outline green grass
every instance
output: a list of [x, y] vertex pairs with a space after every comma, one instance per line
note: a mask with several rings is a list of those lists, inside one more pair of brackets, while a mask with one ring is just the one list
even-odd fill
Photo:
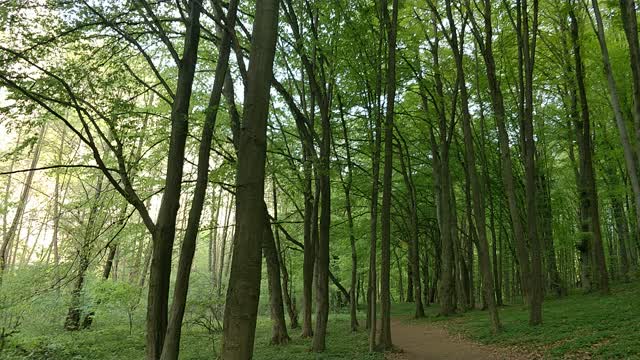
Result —
[[[336, 314], [329, 317], [329, 326], [327, 336], [327, 351], [321, 354], [316, 354], [309, 351], [311, 347], [311, 339], [301, 339], [299, 328], [289, 332], [292, 340], [288, 345], [279, 347], [269, 346], [268, 344], [270, 337], [269, 323], [262, 321], [258, 328], [255, 354], [254, 358], [258, 360], [287, 360], [294, 359], [298, 360], [327, 359], [347, 359], [368, 360], [383, 359], [382, 355], [377, 353], [373, 354], [368, 354], [368, 342], [367, 331], [364, 329], [353, 334], [350, 330], [349, 314]], [[364, 322], [364, 314], [360, 314], [361, 322]]]
[[[127, 319], [117, 313], [97, 314], [95, 322], [91, 329], [77, 332], [62, 331], [61, 320], [56, 321], [40, 322], [51, 315], [45, 313], [40, 316], [36, 314], [24, 324], [21, 333], [11, 339], [4, 351], [0, 353], [0, 359], [13, 360], [23, 359], [44, 360], [97, 360], [144, 359], [144, 350], [143, 313], [136, 314], [135, 325], [130, 336]], [[327, 338], [327, 351], [321, 354], [310, 352], [311, 339], [300, 339], [300, 329], [290, 330], [291, 342], [283, 346], [269, 346], [271, 324], [269, 318], [261, 317], [258, 322], [254, 356], [255, 360], [316, 359], [383, 359], [382, 354], [368, 354], [367, 331], [351, 333], [348, 314], [336, 314], [330, 316]], [[189, 360], [211, 360], [220, 348], [221, 333], [212, 337], [203, 329], [192, 326], [185, 326], [183, 332], [180, 359]]]
[[[640, 359], [640, 285], [615, 285], [610, 296], [604, 296], [597, 294], [575, 294], [559, 299], [545, 299], [542, 325], [534, 327], [528, 326], [528, 310], [522, 305], [505, 306], [500, 309], [500, 316], [504, 329], [498, 334], [492, 334], [487, 312], [476, 310], [446, 318], [436, 316], [437, 308], [429, 308], [425, 320], [410, 320], [418, 322], [436, 322], [455, 333], [461, 333], [474, 341], [501, 346], [512, 346], [542, 355], [546, 358]], [[413, 304], [398, 304], [394, 309], [395, 315], [408, 315], [413, 313]]]

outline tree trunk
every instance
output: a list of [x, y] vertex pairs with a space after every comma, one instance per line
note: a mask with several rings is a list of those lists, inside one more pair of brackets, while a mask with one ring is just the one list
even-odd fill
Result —
[[[4, 203], [2, 207], [3, 216], [2, 235], [3, 242], [8, 233], [8, 219], [9, 205], [11, 201], [13, 173], [14, 167], [18, 157], [18, 152], [13, 154], [9, 167], [9, 173], [7, 177], [7, 181], [4, 194]], [[19, 130], [16, 141], [15, 150], [19, 150], [18, 149], [21, 143], [21, 138], [22, 132]]]
[[218, 237], [219, 233], [218, 228], [218, 220], [223, 197], [222, 194], [224, 190], [221, 187], [217, 197], [215, 195], [215, 188], [212, 192], [212, 203], [211, 212], [212, 216], [210, 222], [209, 243], [209, 254], [208, 258], [209, 266], [209, 271], [211, 275], [213, 289], [217, 289], [220, 285], [217, 281], [218, 257], [219, 257], [218, 250]]
[[[436, 198], [440, 240], [436, 260], [440, 262], [436, 264], [438, 288], [438, 297], [440, 304], [440, 315], [449, 316], [455, 311], [455, 288], [453, 248], [451, 233], [452, 221], [451, 198], [450, 150], [452, 131], [448, 127], [446, 114], [443, 109], [444, 105], [444, 88], [439, 60], [439, 39], [436, 28], [436, 34], [431, 49], [437, 98], [440, 103], [438, 107], [439, 142], [436, 142], [432, 127], [430, 131], [434, 166], [434, 182], [436, 189]], [[435, 299], [436, 287], [432, 286], [431, 302]], [[426, 112], [426, 95], [422, 94], [423, 106]]]
[[[2, 282], [3, 274], [8, 264], [7, 262], [9, 250], [13, 240], [18, 238], [20, 225], [28, 202], [32, 183], [35, 172], [36, 171], [32, 170], [27, 172], [27, 175], [23, 187], [18, 205], [13, 219], [9, 228], [6, 232], [0, 247], [0, 285]], [[47, 126], [45, 125], [41, 127], [38, 137], [38, 141], [33, 153], [30, 169], [35, 169], [37, 166], [44, 141]]]
[[632, 112], [635, 126], [636, 144], [636, 156], [640, 158], [640, 45], [638, 37], [638, 29], [636, 9], [636, 5], [635, 0], [619, 0], [622, 18], [622, 22], [629, 49], [630, 66], [632, 71], [633, 99], [633, 110]]
[[[408, 278], [408, 293], [407, 302], [415, 302], [414, 318], [421, 318], [425, 316], [423, 303], [421, 297], [420, 269], [419, 258], [420, 251], [419, 246], [418, 232], [417, 193], [413, 179], [410, 154], [406, 142], [399, 132], [397, 136], [401, 139], [402, 144], [399, 148], [401, 169], [406, 188], [408, 193], [409, 201], [408, 207], [409, 211], [409, 225], [410, 229]], [[404, 159], [405, 153], [407, 157], [406, 164]]]
[[377, 332], [377, 296], [378, 292], [377, 281], [377, 253], [379, 198], [380, 170], [380, 164], [382, 121], [382, 108], [380, 100], [382, 91], [382, 61], [383, 25], [380, 21], [380, 36], [378, 46], [378, 56], [376, 65], [377, 71], [375, 88], [374, 92], [375, 98], [375, 102], [374, 126], [371, 130], [373, 140], [371, 146], [372, 153], [371, 157], [372, 163], [372, 179], [370, 213], [370, 221], [369, 226], [370, 230], [369, 239], [370, 243], [369, 250], [369, 271], [367, 293], [367, 302], [368, 306], [367, 317], [367, 327], [369, 330], [369, 352], [375, 351], [377, 346], [376, 340]]
[[[611, 65], [608, 49], [605, 37], [605, 32], [601, 14], [597, 0], [591, 0], [592, 5], [596, 22], [596, 28], [598, 40], [600, 47], [609, 93], [611, 106], [613, 111], [616, 123], [623, 148], [623, 152], [628, 176], [631, 183], [634, 198], [636, 221], [637, 226], [636, 231], [640, 232], [640, 182], [638, 178], [638, 164], [633, 151], [624, 117], [621, 108], [616, 82]], [[634, 107], [640, 104], [634, 97]], [[635, 83], [634, 84], [634, 92], [638, 90]], [[635, 63], [632, 67], [635, 72]]]
[[[329, 279], [329, 251], [331, 208], [330, 165], [331, 127], [328, 99], [330, 95], [325, 94], [324, 96], [319, 96], [321, 117], [322, 139], [320, 148], [319, 185], [320, 192], [319, 235], [317, 246], [316, 263], [316, 272], [317, 276], [316, 287], [316, 323], [315, 332], [312, 344], [312, 350], [316, 352], [323, 352], [326, 347], [326, 331], [328, 319], [329, 305], [329, 291], [328, 287]], [[328, 90], [331, 91], [331, 85]]]
[[[220, 266], [217, 273], [218, 279], [218, 294], [221, 295], [223, 288], [223, 280], [225, 272], [226, 248], [228, 236], [229, 232], [228, 231], [230, 222], [231, 212], [233, 208], [232, 203], [234, 198], [233, 195], [227, 201], [226, 206], [227, 206], [225, 214], [225, 221], [222, 234], [221, 241], [220, 262], [219, 260]], [[231, 237], [233, 239], [235, 238], [232, 235]], [[232, 243], [235, 241], [232, 239]], [[231, 249], [231, 254], [233, 251]]]
[[627, 249], [629, 242], [629, 228], [624, 208], [620, 200], [616, 197], [612, 195], [611, 200], [612, 209], [619, 245], [619, 256], [621, 260], [621, 275], [624, 281], [629, 281], [629, 272], [630, 268], [629, 253]]
[[[53, 203], [53, 211], [52, 248], [54, 260], [54, 264], [56, 265], [56, 270], [60, 262], [59, 247], [59, 233], [61, 212], [60, 208], [61, 202], [60, 195], [64, 180], [64, 177], [61, 182], [60, 174], [56, 172]], [[66, 131], [66, 127], [64, 127], [61, 134], [61, 138], [58, 153], [57, 160], [59, 164], [63, 164], [64, 144]], [[57, 269], [56, 271], [56, 278], [57, 276]]]
[[115, 245], [111, 245], [107, 247], [109, 251], [107, 255], [107, 259], [103, 270], [102, 278], [103, 280], [107, 280], [110, 276], [113, 265], [113, 263], [116, 253], [116, 249], [117, 249]]
[[396, 53], [398, 14], [398, 0], [392, 0], [392, 14], [390, 19], [387, 6], [387, 0], [382, 0], [382, 7], [383, 13], [388, 35], [387, 91], [387, 105], [385, 123], [385, 145], [383, 179], [383, 194], [381, 220], [382, 224], [381, 251], [381, 325], [379, 343], [380, 349], [385, 351], [392, 349], [390, 318], [391, 304], [390, 294], [391, 220], [391, 193], [392, 189], [393, 133], [395, 110], [396, 80]]
[[520, 280], [524, 295], [529, 294], [530, 270], [530, 262], [525, 237], [524, 227], [520, 216], [520, 212], [517, 199], [512, 157], [511, 159], [509, 136], [507, 131], [504, 99], [497, 72], [493, 50], [493, 37], [492, 14], [491, 8], [492, 4], [490, 0], [484, 0], [484, 36], [476, 35], [485, 64], [493, 111], [498, 132], [498, 138], [500, 153], [501, 173], [508, 204], [509, 213], [513, 229], [515, 248], [520, 271]]
[[263, 239], [266, 220], [264, 214], [264, 184], [265, 174], [267, 118], [270, 98], [270, 87], [278, 25], [278, 0], [266, 0], [257, 2], [256, 6], [248, 72], [242, 125], [240, 129], [236, 181], [236, 226], [232, 261], [224, 315], [223, 347], [221, 357], [226, 360], [244, 360], [252, 358], [253, 353], [258, 304], [260, 292], [261, 264], [261, 246]]
[[[297, 309], [290, 293], [289, 282], [289, 274], [285, 262], [284, 253], [282, 250], [278, 228], [276, 228], [274, 232], [279, 265], [282, 273], [282, 294], [290, 320], [290, 327], [294, 329], [299, 327]], [[274, 212], [273, 222], [277, 224], [278, 218], [278, 205], [276, 193], [276, 187], [275, 172], [272, 176], [274, 177], [274, 184], [272, 188]]]
[[282, 285], [280, 275], [280, 262], [267, 208], [265, 203], [264, 208], [265, 224], [262, 247], [263, 254], [266, 260], [267, 266], [268, 280], [272, 326], [272, 335], [270, 345], [280, 345], [288, 343], [290, 339], [287, 332], [284, 310]]
[[[200, 145], [198, 151], [197, 177], [187, 225], [182, 244], [175, 284], [173, 298], [166, 335], [162, 351], [161, 360], [178, 360], [182, 323], [185, 310], [192, 263], [196, 248], [196, 242], [207, 190], [211, 147], [226, 73], [228, 69], [232, 32], [223, 30], [217, 58], [214, 82], [205, 116]], [[233, 29], [235, 25], [238, 0], [230, 0], [225, 24], [229, 29]], [[218, 18], [223, 18], [221, 13]]]
[[81, 329], [81, 320], [83, 309], [81, 296], [83, 291], [86, 275], [90, 262], [90, 250], [93, 243], [96, 239], [96, 236], [100, 234], [100, 230], [94, 228], [96, 225], [96, 218], [101, 207], [99, 201], [102, 194], [103, 181], [104, 177], [100, 174], [97, 181], [96, 190], [91, 206], [88, 213], [87, 220], [84, 231], [84, 235], [81, 241], [80, 248], [77, 250], [79, 263], [78, 271], [71, 297], [71, 303], [65, 320], [64, 327], [66, 331], [75, 331]]
[[546, 175], [542, 171], [539, 175], [538, 189], [540, 220], [542, 223], [541, 227], [542, 235], [542, 243], [545, 249], [544, 251], [547, 276], [549, 280], [549, 287], [559, 298], [565, 294], [565, 290], [558, 271], [556, 255], [553, 238], [553, 215], [551, 205], [551, 195], [549, 186], [549, 182]]
[[188, 132], [188, 122], [192, 89], [195, 72], [200, 35], [200, 19], [201, 7], [200, 2], [191, 0], [189, 4], [189, 15], [185, 38], [183, 54], [178, 73], [177, 86], [171, 112], [171, 131], [164, 192], [162, 198], [152, 238], [153, 242], [147, 311], [146, 351], [148, 360], [158, 360], [161, 355], [168, 323], [168, 302], [173, 244], [175, 237], [176, 222], [181, 192], [186, 140]]
[[[411, 262], [407, 262], [407, 291], [406, 295], [405, 300], [408, 303], [413, 303], [414, 301], [413, 292], [414, 294], [413, 279], [412, 266]], [[410, 257], [410, 253], [408, 256]]]
[[428, 252], [425, 241], [425, 246], [424, 255], [422, 263], [422, 269], [423, 275], [422, 279], [423, 283], [422, 294], [421, 294], [424, 306], [429, 306], [429, 271], [428, 256]]
[[592, 159], [593, 155], [592, 136], [583, 67], [579, 37], [579, 26], [574, 11], [570, 8], [571, 28], [571, 34], [574, 56], [576, 81], [580, 103], [580, 110], [581, 118], [578, 122], [577, 114], [573, 116], [575, 120], [575, 125], [580, 158], [580, 174], [581, 178], [579, 191], [581, 207], [581, 242], [578, 247], [589, 259], [588, 263], [592, 263], [595, 267], [591, 270], [596, 277], [597, 288], [604, 293], [609, 293], [609, 286], [602, 239], [599, 210], [595, 178], [595, 172]]
[[350, 323], [351, 331], [357, 331], [358, 327], [357, 312], [357, 276], [358, 272], [357, 261], [356, 240], [354, 232], [354, 226], [351, 199], [351, 191], [353, 174], [350, 143], [348, 135], [346, 121], [344, 117], [344, 110], [340, 94], [338, 93], [338, 99], [340, 111], [340, 116], [342, 133], [345, 143], [347, 175], [345, 180], [341, 170], [339, 173], [345, 194], [345, 207], [348, 227], [351, 252], [351, 281], [349, 294], [350, 300]]
[[315, 263], [316, 258], [314, 237], [312, 233], [314, 217], [313, 217], [315, 200], [312, 191], [312, 155], [304, 143], [303, 146], [304, 198], [304, 244], [303, 267], [303, 317], [302, 332], [301, 336], [305, 338], [313, 336], [312, 319], [312, 306], [313, 282]]
[[[540, 240], [538, 235], [537, 214], [537, 170], [535, 158], [536, 150], [534, 135], [533, 114], [534, 110], [533, 95], [533, 74], [534, 70], [538, 24], [538, 0], [533, 0], [533, 10], [529, 9], [528, 0], [518, 0], [517, 19], [519, 64], [520, 100], [520, 123], [523, 147], [523, 159], [525, 171], [525, 193], [527, 233], [531, 257], [530, 290], [529, 295], [530, 316], [529, 321], [530, 325], [538, 325], [542, 323], [543, 280], [542, 275], [542, 254]], [[533, 24], [530, 25], [530, 16], [533, 16]]]

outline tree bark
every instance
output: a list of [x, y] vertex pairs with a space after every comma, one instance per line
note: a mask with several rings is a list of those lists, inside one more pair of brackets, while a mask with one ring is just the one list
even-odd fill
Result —
[[[298, 313], [289, 288], [289, 273], [285, 261], [284, 253], [281, 246], [280, 238], [278, 228], [274, 230], [278, 259], [282, 274], [282, 293], [289, 317], [290, 321], [290, 327], [294, 329], [299, 327], [298, 320]], [[272, 176], [274, 177], [274, 184], [272, 188], [274, 211], [273, 222], [278, 222], [278, 206], [275, 183], [276, 183], [275, 172]]]
[[[312, 350], [316, 352], [323, 352], [326, 347], [326, 331], [328, 319], [329, 305], [329, 293], [328, 289], [329, 277], [329, 250], [331, 210], [330, 163], [331, 129], [329, 107], [329, 95], [325, 94], [324, 96], [319, 96], [321, 117], [322, 139], [320, 149], [320, 163], [319, 172], [320, 198], [319, 235], [317, 246], [316, 263], [317, 280], [316, 285], [316, 323], [315, 332], [312, 344]], [[332, 91], [330, 85], [328, 91]]]
[[201, 5], [199, 1], [191, 0], [189, 4], [189, 14], [185, 38], [183, 54], [178, 73], [177, 85], [171, 111], [171, 131], [164, 192], [162, 198], [152, 238], [153, 242], [147, 311], [147, 318], [146, 351], [148, 360], [158, 360], [161, 355], [168, 323], [168, 302], [173, 244], [175, 239], [176, 221], [181, 193], [186, 140], [188, 133], [188, 122], [192, 89], [194, 79], [200, 36], [200, 21]]
[[[538, 325], [542, 323], [543, 280], [542, 275], [542, 254], [540, 241], [538, 233], [536, 174], [537, 170], [535, 158], [536, 146], [534, 139], [533, 113], [534, 109], [533, 98], [533, 76], [535, 60], [538, 19], [538, 0], [533, 0], [533, 10], [529, 9], [528, 0], [518, 0], [517, 29], [519, 33], [519, 62], [521, 71], [520, 80], [521, 95], [520, 105], [521, 109], [520, 114], [525, 174], [525, 192], [527, 233], [531, 255], [530, 294], [529, 300], [530, 312], [529, 325]], [[533, 24], [529, 25], [531, 15], [533, 19]]]
[[[209, 167], [211, 147], [226, 74], [228, 69], [232, 32], [235, 26], [238, 0], [230, 0], [225, 25], [229, 28], [222, 33], [216, 66], [214, 82], [205, 116], [200, 145], [198, 151], [198, 158], [196, 182], [186, 229], [183, 240], [180, 255], [174, 290], [174, 295], [162, 352], [161, 360], [178, 360], [182, 323], [185, 310], [192, 263], [196, 248], [196, 243], [200, 222], [208, 185]], [[221, 13], [218, 18], [223, 18]]]
[[[439, 246], [436, 260], [440, 262], [436, 264], [438, 299], [440, 303], [440, 315], [449, 316], [455, 311], [455, 267], [451, 226], [452, 228], [452, 213], [450, 159], [450, 150], [453, 133], [449, 125], [444, 108], [444, 87], [439, 59], [439, 36], [436, 25], [435, 14], [433, 14], [434, 29], [436, 33], [431, 48], [436, 92], [434, 102], [437, 103], [439, 139], [436, 141], [433, 128], [430, 129], [433, 157], [434, 183], [436, 190], [436, 198], [439, 230], [440, 236]], [[423, 106], [426, 112], [427, 106], [426, 95], [422, 94]], [[435, 299], [436, 287], [432, 286], [432, 299]]]
[[[0, 285], [2, 282], [3, 274], [8, 264], [8, 253], [13, 240], [18, 238], [20, 225], [28, 202], [32, 183], [35, 172], [36, 171], [32, 170], [27, 173], [18, 204], [14, 217], [9, 228], [5, 234], [0, 249]], [[41, 127], [38, 137], [38, 141], [33, 153], [30, 169], [35, 169], [39, 160], [46, 132], [47, 125], [46, 124]]]
[[[580, 174], [581, 178], [579, 191], [581, 206], [581, 241], [579, 247], [589, 259], [588, 263], [593, 264], [594, 268], [588, 271], [594, 273], [598, 289], [605, 294], [609, 293], [609, 286], [602, 239], [599, 209], [595, 177], [595, 171], [592, 158], [593, 156], [592, 135], [589, 112], [579, 38], [579, 25], [572, 7], [569, 12], [571, 22], [571, 34], [575, 67], [576, 83], [577, 85], [581, 119], [575, 122], [576, 133], [580, 157]], [[577, 120], [577, 114], [573, 117]]]
[[345, 195], [345, 208], [347, 216], [347, 220], [351, 253], [351, 281], [349, 294], [350, 302], [350, 323], [351, 331], [357, 331], [358, 327], [357, 312], [357, 270], [357, 260], [356, 241], [354, 231], [354, 226], [352, 210], [351, 195], [351, 191], [353, 179], [353, 174], [351, 152], [350, 144], [346, 122], [344, 116], [344, 110], [340, 94], [338, 92], [338, 99], [340, 111], [340, 117], [342, 132], [346, 154], [346, 166], [347, 170], [346, 181], [341, 171], [339, 172]]
[[280, 345], [288, 343], [290, 339], [287, 332], [284, 310], [283, 295], [280, 273], [280, 262], [267, 208], [265, 202], [264, 207], [265, 224], [262, 247], [263, 254], [266, 260], [267, 264], [268, 281], [270, 302], [270, 308], [272, 323], [272, 335], [270, 345]]
[[[231, 195], [226, 204], [225, 220], [221, 240], [221, 249], [219, 257], [220, 257], [220, 264], [217, 275], [218, 279], [218, 288], [218, 294], [221, 295], [223, 288], [223, 281], [226, 269], [225, 264], [229, 265], [226, 261], [226, 255], [227, 251], [226, 249], [229, 231], [231, 212], [233, 208], [232, 203], [234, 201], [234, 197], [235, 196]], [[233, 236], [231, 236], [233, 244], [233, 240]], [[231, 254], [233, 251], [231, 248]]]
[[391, 220], [391, 201], [393, 161], [393, 133], [395, 110], [396, 80], [396, 58], [398, 11], [398, 0], [392, 0], [392, 16], [389, 16], [386, 0], [382, 0], [383, 14], [387, 30], [388, 38], [387, 87], [387, 104], [385, 122], [385, 145], [383, 179], [383, 194], [381, 220], [382, 226], [381, 249], [381, 325], [379, 343], [380, 349], [385, 351], [392, 349], [390, 318], [391, 305], [390, 292]]
[[210, 242], [209, 249], [209, 271], [211, 275], [213, 289], [217, 289], [221, 285], [217, 282], [218, 256], [218, 237], [219, 233], [218, 228], [218, 221], [221, 205], [222, 207], [222, 192], [224, 191], [221, 187], [217, 197], [216, 196], [215, 188], [212, 192], [213, 197], [212, 202], [211, 213], [212, 215], [210, 223], [209, 242]]
[[[398, 131], [398, 136], [402, 143], [399, 147], [401, 169], [406, 188], [408, 193], [409, 201], [408, 207], [409, 211], [409, 224], [410, 230], [408, 278], [408, 302], [415, 302], [414, 318], [421, 318], [425, 316], [421, 295], [420, 271], [419, 256], [420, 255], [418, 233], [417, 193], [412, 173], [411, 159], [407, 144], [402, 135]], [[406, 163], [404, 159], [405, 153], [407, 158]]]
[[[635, 206], [636, 224], [640, 224], [640, 182], [638, 176], [638, 164], [633, 151], [624, 117], [622, 111], [616, 83], [611, 64], [605, 34], [602, 18], [597, 0], [591, 1], [596, 23], [596, 32], [601, 52], [605, 72], [607, 79], [610, 101], [616, 123], [623, 148], [623, 152], [627, 171], [633, 193]], [[636, 225], [636, 231], [640, 232], [640, 225]], [[640, 103], [634, 100], [634, 107]]]
[[81, 330], [82, 304], [81, 298], [85, 282], [86, 275], [90, 262], [90, 250], [92, 245], [100, 231], [94, 228], [96, 225], [96, 219], [100, 206], [100, 198], [102, 194], [103, 181], [104, 177], [101, 173], [98, 177], [95, 194], [89, 210], [83, 236], [81, 240], [80, 248], [77, 251], [79, 266], [71, 296], [71, 303], [65, 320], [64, 327], [67, 331]]
[[[513, 162], [511, 157], [509, 137], [505, 123], [506, 117], [505, 113], [504, 98], [497, 73], [493, 48], [493, 33], [491, 0], [483, 0], [483, 30], [476, 23], [472, 24], [476, 30], [475, 34], [485, 65], [492, 106], [497, 129], [500, 154], [500, 161], [502, 165], [501, 173], [514, 235], [515, 250], [520, 270], [520, 280], [525, 297], [529, 295], [530, 271], [530, 262], [525, 237], [524, 227], [520, 216], [513, 170]], [[467, 3], [468, 10], [472, 10]], [[480, 35], [481, 31], [485, 35]]]
[[243, 117], [239, 135], [236, 183], [236, 226], [232, 261], [224, 315], [223, 345], [221, 357], [226, 360], [242, 360], [251, 359], [253, 355], [257, 310], [260, 292], [261, 262], [261, 249], [266, 223], [263, 206], [266, 152], [266, 134], [272, 72], [278, 25], [278, 12], [279, 0], [265, 0], [257, 2], [256, 6], [247, 79]]
[[369, 352], [375, 351], [377, 346], [376, 338], [377, 334], [377, 300], [378, 296], [377, 277], [377, 253], [378, 231], [379, 199], [380, 169], [380, 157], [382, 141], [382, 108], [380, 100], [382, 92], [382, 73], [383, 25], [381, 20], [379, 29], [380, 35], [378, 46], [378, 54], [376, 65], [377, 72], [374, 93], [375, 97], [373, 118], [374, 120], [373, 129], [370, 128], [372, 141], [371, 147], [372, 179], [370, 210], [369, 237], [369, 271], [367, 293], [367, 302], [368, 306], [367, 317], [367, 326], [369, 330]]
[[632, 72], [632, 83], [633, 89], [632, 93], [633, 103], [633, 107], [632, 112], [635, 126], [636, 144], [636, 156], [640, 159], [640, 45], [638, 37], [638, 29], [636, 7], [635, 0], [619, 0], [622, 18], [622, 22], [629, 49], [629, 55], [630, 65]]
[[629, 243], [629, 227], [623, 205], [617, 197], [613, 196], [611, 198], [611, 203], [619, 245], [619, 256], [621, 259], [621, 275], [624, 281], [629, 281], [629, 271], [630, 269], [629, 252], [627, 248]]

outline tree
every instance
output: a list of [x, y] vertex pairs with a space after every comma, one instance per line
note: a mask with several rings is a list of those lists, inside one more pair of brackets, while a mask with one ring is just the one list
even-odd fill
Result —
[[[2, 277], [8, 263], [8, 252], [13, 240], [18, 237], [19, 227], [28, 201], [35, 170], [30, 170], [27, 174], [26, 180], [25, 180], [16, 212], [10, 226], [4, 235], [0, 249], [0, 285], [2, 282]], [[46, 125], [41, 127], [36, 146], [34, 150], [30, 169], [36, 169], [39, 160], [46, 131]]]
[[[579, 34], [579, 24], [571, 3], [569, 11], [569, 15], [571, 22], [571, 35], [575, 65], [575, 73], [581, 118], [578, 120], [577, 106], [573, 105], [575, 109], [573, 116], [575, 125], [576, 136], [580, 158], [580, 182], [578, 186], [581, 205], [580, 212], [580, 228], [582, 232], [580, 241], [576, 246], [580, 252], [584, 270], [582, 275], [583, 279], [583, 284], [589, 291], [591, 285], [589, 280], [592, 272], [596, 277], [597, 287], [605, 294], [609, 292], [608, 276], [605, 261], [601, 230], [599, 209], [592, 155], [593, 149], [591, 137], [592, 137], [588, 102], [586, 92]], [[591, 266], [595, 267], [592, 271]]]
[[387, 2], [383, 0], [382, 5], [383, 16], [385, 21], [388, 37], [387, 89], [387, 103], [385, 121], [385, 145], [383, 179], [383, 192], [381, 221], [382, 225], [381, 248], [381, 322], [379, 345], [382, 350], [388, 350], [393, 347], [391, 337], [390, 316], [390, 286], [389, 282], [391, 262], [390, 256], [391, 228], [391, 206], [393, 146], [393, 128], [395, 112], [396, 80], [396, 55], [398, 20], [398, 0], [392, 0], [392, 15], [389, 17]]
[[224, 333], [222, 355], [223, 359], [247, 359], [252, 357], [259, 295], [261, 270], [261, 247], [266, 226], [263, 207], [266, 149], [266, 134], [270, 87], [277, 34], [279, 1], [265, 0], [256, 4], [252, 38], [243, 116], [239, 134], [236, 182], [236, 219], [237, 229], [235, 234], [232, 263], [224, 313]]

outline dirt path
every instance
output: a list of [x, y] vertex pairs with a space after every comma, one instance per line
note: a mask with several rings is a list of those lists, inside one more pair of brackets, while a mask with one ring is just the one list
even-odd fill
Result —
[[529, 357], [515, 354], [507, 349], [500, 349], [473, 343], [468, 340], [450, 334], [442, 328], [431, 324], [414, 324], [398, 319], [393, 319], [391, 324], [392, 328], [392, 339], [394, 344], [401, 352], [387, 356], [388, 360], [483, 360], [506, 359], [526, 359]]

